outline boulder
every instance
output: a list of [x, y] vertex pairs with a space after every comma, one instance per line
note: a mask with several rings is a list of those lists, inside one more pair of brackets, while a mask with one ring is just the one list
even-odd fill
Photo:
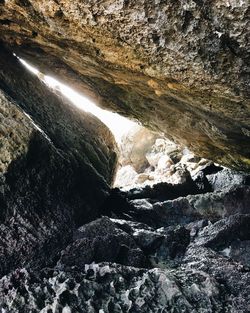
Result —
[[96, 263], [106, 261], [138, 267], [145, 267], [147, 263], [146, 257], [136, 243], [132, 237], [118, 227], [107, 217], [103, 217], [83, 226], [76, 231], [74, 237], [74, 241], [66, 249], [61, 252], [61, 257], [58, 263], [58, 268], [76, 266], [80, 269], [84, 268], [85, 264]]

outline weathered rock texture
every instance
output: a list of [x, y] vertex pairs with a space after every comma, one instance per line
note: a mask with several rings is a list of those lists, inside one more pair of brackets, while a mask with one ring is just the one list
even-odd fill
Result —
[[[103, 203], [105, 190], [95, 171], [87, 172], [88, 184], [82, 187], [84, 163], [75, 164], [77, 153], [71, 158], [68, 150], [58, 149], [41, 130], [37, 129], [30, 118], [26, 116], [1, 93], [2, 131], [6, 139], [11, 125], [12, 134], [7, 145], [4, 141], [9, 157], [0, 159], [5, 166], [0, 176], [0, 310], [7, 313], [27, 312], [63, 312], [101, 313], [122, 312], [176, 312], [247, 313], [250, 304], [249, 293], [250, 279], [249, 270], [250, 236], [249, 225], [250, 181], [248, 176], [210, 165], [203, 168], [200, 180], [194, 180], [189, 176], [185, 182], [175, 185], [164, 183], [150, 187], [123, 192], [117, 189], [111, 191]], [[100, 195], [95, 204], [91, 195], [100, 187]], [[18, 144], [20, 150], [10, 148]], [[201, 187], [207, 181], [206, 188]]]
[[[221, 219], [213, 224], [206, 220], [197, 220], [191, 223], [186, 222], [183, 226], [178, 226], [179, 220], [174, 220], [171, 227], [153, 228], [145, 224], [130, 220], [102, 218], [80, 228], [75, 232], [74, 240], [63, 252], [59, 263], [53, 268], [45, 268], [38, 272], [31, 269], [17, 269], [0, 280], [0, 308], [8, 313], [21, 312], [80, 312], [85, 313], [103, 312], [107, 313], [116, 312], [174, 312], [201, 313], [205, 312], [218, 313], [226, 312], [231, 313], [245, 313], [249, 311], [250, 300], [249, 295], [250, 277], [248, 263], [250, 235], [249, 228], [250, 214], [234, 214], [227, 218]], [[143, 257], [149, 261], [142, 268], [138, 268], [133, 262]], [[123, 257], [118, 262], [114, 262], [123, 247]], [[132, 266], [116, 264], [129, 261]], [[244, 250], [236, 250], [237, 246], [245, 246]], [[102, 263], [103, 259], [108, 259], [113, 262]], [[100, 263], [87, 264], [93, 260]], [[131, 259], [125, 258], [130, 254]]]
[[[187, 174], [178, 184], [162, 183], [152, 187], [136, 188], [127, 192], [109, 188], [116, 168], [116, 146], [110, 132], [93, 117], [78, 110], [50, 90], [35, 76], [27, 72], [12, 52], [24, 57], [44, 70], [64, 79], [99, 100], [103, 105], [138, 119], [152, 128], [164, 131], [200, 154], [237, 168], [249, 170], [249, 96], [247, 18], [249, 9], [246, 1], [149, 1], [0, 0], [0, 257], [0, 309], [2, 313], [116, 313], [120, 312], [137, 313], [205, 313], [250, 313], [250, 229], [250, 177], [209, 163], [203, 164], [191, 175], [193, 168], [190, 163]], [[155, 167], [154, 155], [148, 154], [147, 162]]]
[[[116, 147], [113, 137], [105, 125], [91, 115], [74, 108], [71, 104], [60, 98], [47, 88], [38, 78], [26, 71], [17, 59], [1, 50], [0, 91], [0, 226], [0, 276], [19, 266], [38, 268], [47, 265], [53, 265], [60, 256], [60, 252], [71, 239], [74, 228], [100, 216], [99, 208], [105, 200], [109, 193], [109, 188], [108, 184], [111, 180], [116, 166]], [[24, 113], [22, 107], [30, 116]]]
[[96, 176], [100, 175], [100, 180], [105, 180], [110, 184], [113, 179], [116, 167], [116, 154], [117, 150], [113, 136], [106, 126], [93, 116], [78, 109], [70, 102], [57, 95], [34, 75], [27, 71], [17, 58], [1, 47], [0, 50], [0, 88], [33, 119], [37, 126], [41, 128], [55, 146], [56, 148], [61, 150], [67, 154], [75, 162], [87, 171], [96, 171]]
[[232, 167], [249, 170], [250, 166], [249, 89], [249, 4], [247, 0], [212, 1], [146, 1], [142, 0], [96, 1], [9, 0], [0, 2], [0, 29], [1, 39], [10, 49], [40, 68], [45, 72], [57, 77], [93, 97], [103, 105], [123, 114], [137, 119], [151, 128], [163, 131], [169, 136], [186, 145], [198, 155], [213, 159]]

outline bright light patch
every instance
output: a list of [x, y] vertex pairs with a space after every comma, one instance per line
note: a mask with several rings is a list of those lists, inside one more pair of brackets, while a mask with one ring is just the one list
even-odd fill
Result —
[[67, 98], [74, 104], [79, 108], [94, 115], [102, 121], [111, 131], [116, 139], [117, 143], [120, 143], [121, 137], [125, 134], [132, 128], [138, 124], [116, 113], [111, 112], [100, 108], [87, 98], [81, 95], [69, 87], [50, 76], [45, 75], [41, 76], [40, 72], [25, 61], [20, 59], [21, 63], [25, 65], [28, 70], [40, 77], [42, 77], [42, 79], [49, 87], [58, 90]]

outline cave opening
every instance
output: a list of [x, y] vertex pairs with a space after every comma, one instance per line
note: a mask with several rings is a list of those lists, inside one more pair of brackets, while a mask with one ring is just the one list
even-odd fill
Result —
[[[248, 82], [248, 0], [204, 1], [200, 0], [174, 1], [140, 1], [0, 0], [0, 284], [0, 313], [59, 313], [90, 312], [107, 313], [116, 312], [137, 313], [176, 312], [250, 313], [250, 127], [250, 108]], [[97, 105], [141, 122], [147, 129], [138, 124], [126, 127], [129, 122], [117, 114], [105, 111], [92, 104], [86, 96], [91, 98]], [[28, 71], [13, 55], [14, 51], [44, 73], [31, 68], [35, 75]], [[68, 85], [81, 92], [83, 96], [75, 93]]]
[[122, 116], [120, 114], [105, 110], [96, 105], [96, 104], [84, 95], [77, 92], [70, 87], [54, 78], [52, 76], [46, 75], [40, 72], [36, 68], [32, 66], [24, 60], [20, 59], [21, 63], [29, 70], [38, 76], [42, 80], [46, 83], [46, 85], [56, 92], [56, 93], [60, 93], [73, 103], [74, 105], [80, 109], [90, 113], [97, 117], [100, 120], [108, 127], [114, 136], [117, 143], [119, 144], [123, 135], [127, 133], [129, 130], [137, 125], [137, 122], [129, 120], [129, 119]]
[[19, 58], [20, 62], [30, 71], [40, 78], [44, 83], [56, 93], [65, 97], [78, 108], [93, 115], [109, 128], [115, 139], [119, 151], [118, 162], [118, 168], [113, 183], [112, 187], [127, 191], [135, 188], [152, 187], [157, 184], [162, 183], [177, 185], [186, 181], [191, 177], [195, 177], [201, 167], [208, 164], [210, 161], [196, 156], [186, 147], [180, 145], [166, 138], [163, 133], [155, 132], [140, 125], [138, 121], [133, 121], [119, 114], [103, 109], [98, 106], [90, 99], [74, 90], [64, 83], [52, 77], [41, 72], [24, 60]]

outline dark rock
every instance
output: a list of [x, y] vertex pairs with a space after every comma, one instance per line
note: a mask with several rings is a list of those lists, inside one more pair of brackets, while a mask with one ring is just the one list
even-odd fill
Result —
[[[182, 268], [193, 271], [203, 271], [214, 278], [220, 285], [218, 292], [225, 298], [222, 301], [224, 308], [228, 307], [229, 312], [237, 312], [248, 313], [250, 301], [248, 288], [250, 281], [250, 277], [249, 268], [246, 259], [248, 253], [248, 249], [238, 249], [241, 247], [247, 247], [249, 236], [249, 215], [233, 215], [214, 224], [210, 224], [198, 233], [196, 239], [187, 247]], [[235, 238], [237, 242], [238, 250], [236, 246]]]
[[206, 165], [200, 166], [200, 171], [206, 175], [206, 176], [209, 175], [215, 174], [223, 170], [223, 167], [216, 165], [212, 162], [207, 162], [209, 163], [204, 164]]
[[[9, 98], [14, 103], [21, 107], [32, 119], [37, 126], [41, 128], [46, 135], [56, 148], [66, 154], [70, 161], [84, 170], [89, 183], [92, 177], [97, 180], [100, 175], [99, 182], [105, 190], [105, 184], [104, 180], [111, 185], [115, 172], [117, 159], [116, 155], [117, 149], [114, 138], [108, 128], [94, 116], [79, 109], [61, 96], [56, 94], [34, 75], [29, 72], [13, 55], [1, 46], [0, 53], [1, 66], [0, 75], [0, 87]], [[97, 187], [95, 192], [96, 198], [100, 193]]]
[[150, 258], [153, 267], [170, 267], [177, 266], [181, 261], [185, 253], [185, 251], [190, 242], [190, 232], [185, 227], [181, 226], [171, 227], [152, 232], [153, 231], [139, 230], [133, 233], [133, 237], [138, 245]]
[[[195, 177], [186, 176], [186, 181], [178, 185], [160, 184], [151, 188], [137, 189], [126, 193], [108, 188], [115, 172], [116, 148], [110, 132], [89, 115], [81, 113], [47, 89], [39, 80], [24, 70], [16, 58], [0, 45], [0, 134], [3, 138], [0, 143], [0, 275], [5, 275], [0, 280], [0, 310], [4, 313], [73, 312], [126, 312], [247, 313], [250, 309], [250, 228], [250, 195], [249, 176], [223, 169], [213, 164], [205, 165]], [[247, 59], [243, 45], [245, 29], [239, 33], [237, 28], [245, 25], [247, 9], [244, 3], [225, 6], [221, 3], [211, 4], [188, 1], [185, 6], [160, 1], [157, 8], [153, 4], [122, 2], [95, 7], [95, 3], [89, 4], [87, 12], [86, 3], [54, 2], [47, 6], [32, 0], [1, 3], [0, 29], [3, 41], [18, 52], [31, 58], [40, 55], [48, 58], [45, 64], [71, 75], [71, 79], [81, 79], [81, 84], [99, 94], [105, 105], [116, 108], [118, 104], [122, 113], [141, 118], [143, 122], [170, 134], [185, 143], [189, 143], [194, 150], [237, 168], [249, 168], [249, 140], [246, 81], [244, 74]], [[132, 53], [135, 49], [134, 42], [128, 48], [123, 40], [116, 45], [116, 36], [121, 39], [128, 29], [133, 38], [145, 38], [136, 54]], [[150, 32], [145, 35], [127, 27], [125, 17], [132, 23], [148, 18], [139, 28]], [[175, 36], [161, 46], [163, 31], [171, 35], [168, 24], [175, 21]], [[221, 29], [237, 30], [233, 40], [227, 34], [219, 32], [214, 24], [215, 16], [217, 21], [222, 21]], [[91, 16], [93, 8], [105, 19], [112, 13], [112, 23], [99, 28], [104, 20]], [[157, 14], [164, 17], [161, 26], [151, 32]], [[110, 38], [109, 32], [117, 22], [117, 16], [121, 22]], [[107, 43], [114, 44], [117, 54], [107, 49]], [[168, 66], [156, 67], [162, 63], [172, 64], [172, 72]], [[136, 18], [134, 8], [141, 8]], [[124, 49], [129, 52], [124, 63]], [[232, 11], [230, 24], [227, 16]], [[18, 106], [32, 117], [27, 117]], [[238, 26], [231, 26], [232, 19]], [[182, 24], [178, 24], [180, 12]], [[152, 60], [149, 67], [147, 56]]]
[[115, 262], [122, 264], [138, 267], [143, 267], [147, 264], [145, 256], [132, 237], [118, 227], [107, 217], [103, 217], [83, 226], [76, 231], [74, 238], [75, 238], [74, 242], [67, 247], [61, 254], [61, 257], [58, 264], [59, 267], [66, 265], [67, 266], [77, 266], [81, 269], [86, 264], [102, 262], [104, 261]]
[[[60, 252], [71, 240], [75, 225], [81, 225], [100, 216], [99, 208], [108, 196], [109, 188], [107, 182], [112, 175], [115, 165], [113, 138], [105, 127], [92, 116], [76, 110], [68, 103], [59, 98], [40, 81], [30, 73], [26, 73], [18, 61], [12, 56], [1, 49], [0, 54], [7, 57], [2, 62], [10, 65], [8, 71], [9, 75], [5, 75], [4, 68], [1, 67], [0, 84], [4, 91], [0, 91], [0, 134], [1, 138], [0, 151], [0, 275], [5, 274], [19, 266], [38, 268], [49, 265], [54, 265], [60, 256]], [[19, 105], [31, 113], [40, 127], [17, 106]], [[106, 175], [100, 168], [105, 168]], [[91, 152], [88, 147], [91, 143]]]
[[199, 171], [193, 178], [192, 176], [193, 181], [194, 181], [198, 188], [201, 192], [202, 193], [211, 192], [213, 190], [210, 183], [209, 182], [207, 177], [204, 173], [203, 171]]
[[[72, 230], [74, 226], [73, 213], [73, 207], [67, 199], [71, 190], [73, 190], [74, 182], [73, 176], [74, 171], [69, 162], [61, 156], [39, 131], [34, 131], [30, 139], [27, 153], [10, 164], [5, 175], [1, 174], [2, 178], [0, 186], [4, 207], [1, 207], [2, 219], [0, 226], [0, 273], [3, 274], [18, 266], [31, 266], [35, 268], [54, 264], [59, 255], [61, 248], [68, 242], [72, 235]], [[77, 192], [73, 193], [73, 197], [78, 197]]]
[[[93, 116], [78, 109], [68, 102], [59, 97], [51, 91], [36, 77], [28, 72], [24, 68], [17, 59], [5, 50], [1, 48], [0, 52], [3, 65], [0, 71], [0, 86], [8, 96], [13, 103], [18, 104], [27, 113], [31, 116], [34, 122], [43, 132], [43, 134], [57, 152], [66, 162], [70, 163], [74, 174], [74, 186], [70, 187], [76, 189], [78, 196], [67, 200], [75, 207], [76, 222], [80, 224], [88, 220], [88, 215], [94, 213], [108, 195], [109, 190], [108, 183], [112, 182], [116, 166], [116, 145], [113, 137], [109, 130], [98, 120]], [[29, 156], [34, 164], [36, 157], [36, 149], [35, 145]], [[18, 149], [16, 143], [13, 148]], [[22, 148], [22, 142], [18, 145]]]
[[208, 226], [208, 220], [197, 220], [199, 221], [195, 221], [190, 223], [186, 225], [185, 224], [185, 228], [189, 230], [190, 232], [190, 238], [191, 240], [195, 238], [198, 234], [200, 230], [207, 226]]
[[[185, 253], [186, 248], [190, 242], [190, 230], [194, 230], [195, 225], [187, 227], [181, 226], [174, 226], [155, 230], [142, 223], [137, 223], [129, 221], [116, 219], [111, 220], [116, 223], [117, 226], [121, 228], [126, 232], [134, 239], [136, 243], [141, 249], [150, 259], [151, 263], [153, 267], [166, 267], [175, 266], [180, 263]], [[198, 225], [195, 227], [198, 228]]]
[[[235, 260], [238, 262], [240, 262], [249, 268], [250, 268], [250, 240], [243, 240], [235, 239], [231, 244], [228, 249], [228, 254], [225, 255], [228, 256], [234, 260]], [[224, 253], [227, 253], [227, 250], [224, 249]]]
[[179, 197], [183, 197], [191, 194], [195, 194], [205, 192], [199, 188], [199, 187], [191, 177], [188, 172], [186, 178], [183, 183], [178, 184], [160, 183], [156, 184], [152, 186], [147, 186], [143, 188], [136, 188], [132, 189], [127, 192], [126, 197], [131, 200], [136, 199], [140, 199], [151, 198], [150, 202], [157, 201], [161, 201], [174, 199]]
[[250, 205], [250, 190], [249, 186], [243, 186], [245, 185], [220, 191], [182, 197], [177, 198], [177, 199], [151, 203], [151, 199], [145, 199], [131, 200], [130, 203], [131, 206], [128, 215], [139, 222], [147, 224], [154, 228], [163, 227], [180, 224], [186, 224], [199, 219], [208, 219], [215, 221], [222, 217], [231, 215], [236, 213], [240, 213], [244, 214], [249, 213]]
[[199, 233], [198, 242], [204, 246], [213, 248], [214, 249], [219, 249], [228, 247], [234, 240], [238, 239], [242, 241], [250, 239], [250, 230], [249, 226], [250, 220], [250, 215], [244, 214], [237, 214], [224, 219], [222, 219], [212, 225], [210, 225], [205, 228]]
[[[103, 264], [86, 266], [81, 272], [71, 271], [55, 271], [49, 278], [42, 271], [38, 279], [39, 286], [31, 281], [31, 273], [24, 270], [19, 270], [0, 280], [0, 289], [1, 299], [0, 308], [6, 309], [10, 313], [16, 313], [21, 311], [24, 313], [32, 312], [37, 313], [43, 310], [47, 312], [53, 308], [75, 312], [132, 312], [153, 313], [166, 310], [173, 310], [177, 313], [186, 312], [190, 313], [195, 311], [200, 312], [204, 311], [217, 313], [230, 308], [229, 304], [222, 302], [227, 295], [225, 288], [221, 286], [214, 278], [201, 271], [193, 272], [189, 270], [184, 272], [155, 269], [149, 270], [145, 270], [105, 263]], [[10, 280], [19, 273], [17, 280], [19, 288], [10, 286]], [[20, 291], [20, 287], [28, 287], [30, 292], [23, 295]], [[68, 281], [74, 281], [75, 285], [74, 289], [69, 289]], [[90, 270], [94, 273], [90, 277], [88, 274]], [[222, 298], [220, 291], [226, 293]], [[11, 299], [16, 299], [10, 306]], [[244, 304], [244, 299], [240, 301]]]

